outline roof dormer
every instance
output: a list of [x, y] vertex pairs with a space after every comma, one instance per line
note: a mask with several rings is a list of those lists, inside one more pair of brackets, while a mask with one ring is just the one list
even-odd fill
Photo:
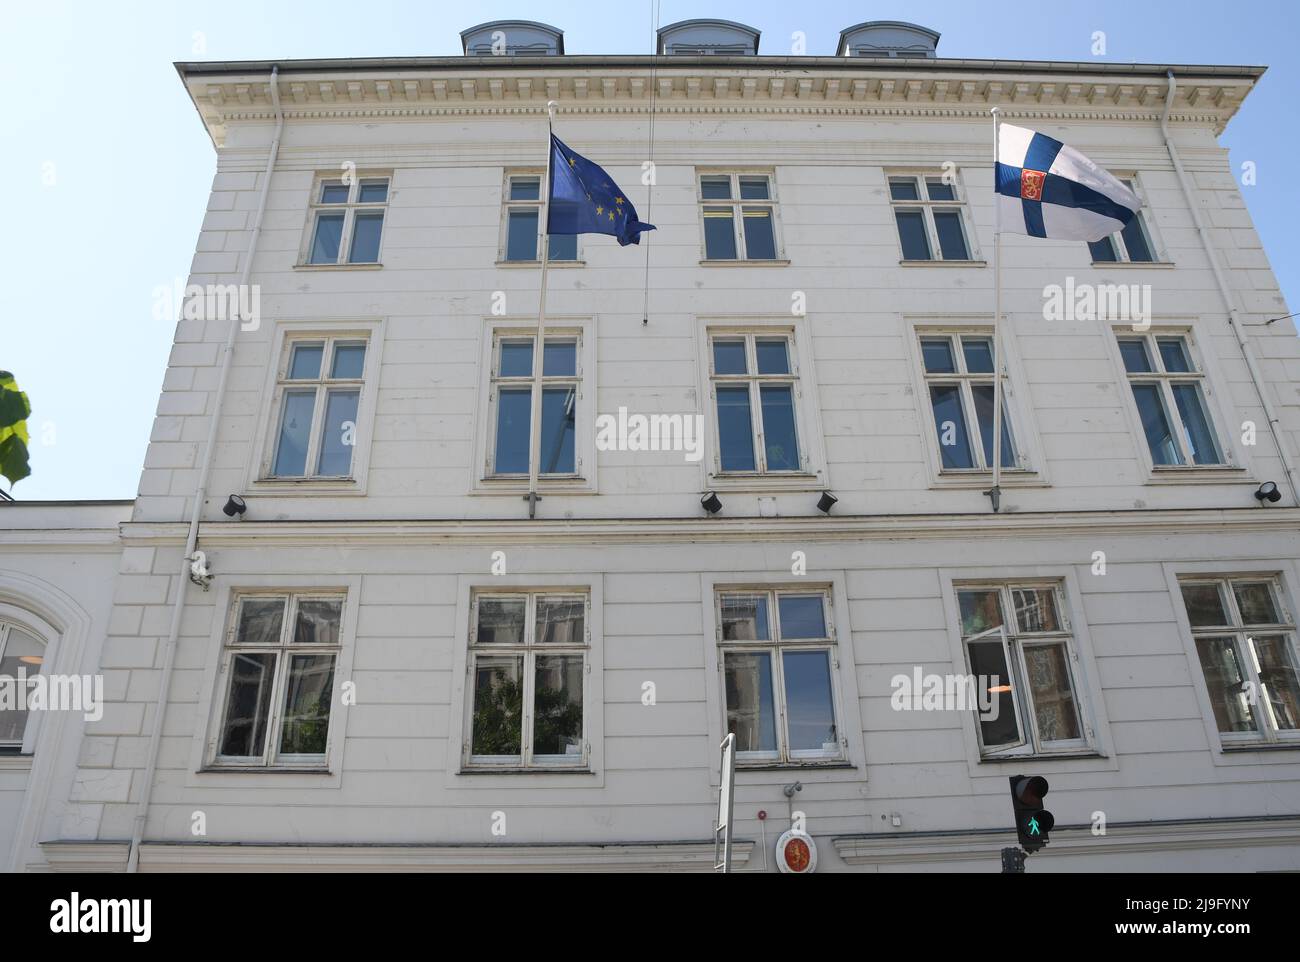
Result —
[[936, 48], [941, 34], [915, 24], [897, 21], [873, 21], [859, 24], [842, 30], [836, 56], [891, 58], [937, 58]]
[[484, 23], [470, 28], [461, 33], [463, 52], [468, 56], [508, 55], [513, 56], [555, 56], [564, 54], [563, 31], [543, 23], [520, 20], [503, 20]]
[[757, 29], [731, 21], [715, 19], [693, 19], [670, 24], [659, 29], [657, 53], [661, 55], [699, 55], [754, 56], [758, 53], [760, 33]]

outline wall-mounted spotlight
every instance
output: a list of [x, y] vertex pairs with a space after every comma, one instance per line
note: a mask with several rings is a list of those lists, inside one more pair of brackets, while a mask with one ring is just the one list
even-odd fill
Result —
[[1262, 505], [1264, 502], [1275, 503], [1281, 500], [1282, 495], [1276, 483], [1269, 481], [1261, 484], [1258, 489], [1254, 492], [1254, 496]]
[[708, 514], [713, 515], [717, 514], [722, 508], [722, 503], [715, 492], [710, 491], [705, 493], [701, 500], [701, 505]]
[[835, 503], [839, 500], [829, 492], [825, 491], [821, 495], [817, 504], [817, 508], [822, 512], [828, 514]]
[[232, 494], [228, 498], [227, 502], [223, 507], [223, 513], [229, 517], [233, 517], [238, 516], [241, 521], [246, 511], [246, 504], [244, 500], [237, 495]]

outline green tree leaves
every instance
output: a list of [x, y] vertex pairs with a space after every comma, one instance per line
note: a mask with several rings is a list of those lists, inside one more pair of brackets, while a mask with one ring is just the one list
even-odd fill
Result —
[[31, 407], [26, 395], [18, 389], [12, 374], [6, 371], [0, 371], [0, 473], [13, 484], [29, 475], [28, 452], [29, 436], [25, 420], [31, 414]]

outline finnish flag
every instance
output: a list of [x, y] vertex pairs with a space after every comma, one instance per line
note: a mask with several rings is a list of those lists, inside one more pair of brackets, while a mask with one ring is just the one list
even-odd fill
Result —
[[1001, 207], [1001, 229], [1045, 238], [1097, 242], [1127, 226], [1141, 206], [1140, 200], [1127, 186], [1076, 150], [1042, 133], [1004, 123], [1000, 125], [995, 187]]

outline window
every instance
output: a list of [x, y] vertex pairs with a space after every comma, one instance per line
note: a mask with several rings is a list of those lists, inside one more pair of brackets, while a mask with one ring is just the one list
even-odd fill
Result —
[[775, 474], [805, 471], [805, 459], [800, 447], [796, 402], [799, 395], [797, 370], [793, 364], [793, 332], [776, 329], [764, 333], [718, 332], [710, 334], [711, 370], [711, 391], [715, 403], [718, 437], [717, 470], [725, 474]]
[[738, 762], [794, 763], [843, 759], [847, 744], [840, 732], [833, 674], [838, 668], [828, 589], [785, 589], [716, 591], [717, 635], [725, 696], [726, 730], [735, 734]]
[[[920, 341], [923, 372], [935, 426], [943, 471], [989, 471], [993, 463], [995, 385], [992, 335], [983, 333], [964, 334], [921, 334]], [[1002, 468], [1016, 468], [1020, 463], [1003, 392], [1001, 462]]]
[[349, 180], [320, 180], [315, 186], [309, 221], [310, 231], [306, 263], [312, 265], [358, 264], [379, 264], [382, 230], [388, 200], [389, 180], [384, 176]]
[[[543, 174], [511, 174], [506, 178], [506, 200], [504, 206], [505, 236], [502, 260], [509, 262], [537, 262], [539, 258], [539, 241], [542, 233], [540, 220], [544, 204], [541, 194]], [[549, 261], [577, 261], [577, 235], [558, 235], [549, 237]]]
[[233, 617], [227, 633], [221, 669], [224, 705], [215, 745], [215, 763], [243, 766], [322, 766], [326, 756], [344, 595], [335, 593], [296, 592], [236, 595], [232, 605]]
[[699, 179], [705, 253], [705, 260], [774, 260], [778, 258], [778, 245], [775, 226], [776, 208], [771, 176], [763, 173], [710, 173], [701, 175]]
[[1188, 337], [1180, 334], [1147, 334], [1138, 336], [1122, 335], [1118, 337], [1119, 348], [1153, 464], [1158, 467], [1220, 465], [1225, 463], [1205, 399], [1205, 375], [1196, 367]]
[[966, 261], [971, 259], [963, 217], [963, 206], [955, 182], [949, 183], [948, 178], [936, 176], [902, 175], [888, 177], [890, 195], [904, 261]]
[[472, 598], [469, 670], [472, 687], [469, 735], [464, 749], [469, 766], [537, 769], [586, 766], [587, 760], [584, 695], [589, 645], [589, 595], [585, 592], [536, 590], [479, 592]]
[[1058, 584], [965, 585], [957, 588], [961, 635], [970, 673], [980, 694], [996, 695], [995, 710], [977, 714], [980, 746], [985, 755], [1013, 752], [1021, 754], [1083, 749], [1091, 736], [1081, 710], [1076, 654]]
[[[14, 686], [15, 693], [20, 689], [17, 679], [21, 676], [30, 679], [42, 672], [45, 655], [45, 645], [37, 636], [14, 624], [0, 622], [0, 680], [15, 679], [0, 682]], [[0, 754], [16, 754], [22, 752], [29, 714], [24, 701], [22, 705], [0, 709]]]
[[1300, 737], [1300, 663], [1293, 620], [1282, 604], [1280, 586], [1275, 577], [1240, 577], [1180, 580], [1180, 589], [1216, 724], [1225, 742], [1259, 740], [1272, 741]]
[[[1121, 231], [1088, 245], [1094, 262], [1152, 262], [1156, 259], [1153, 254], [1154, 248], [1145, 224], [1143, 213], [1139, 210], [1126, 226]], [[1136, 193], [1137, 189], [1133, 181], [1125, 178], [1122, 183]]]
[[357, 419], [363, 387], [367, 338], [354, 336], [322, 337], [305, 336], [288, 339], [279, 371], [274, 402], [278, 418], [267, 478], [350, 478], [357, 430]]
[[[532, 427], [534, 356], [535, 336], [500, 333], [495, 337], [489, 405], [495, 409], [487, 467], [489, 477], [528, 476]], [[578, 361], [580, 334], [567, 333], [546, 336], [542, 360], [541, 425], [539, 476], [576, 476], [582, 465], [575, 446], [578, 403], [580, 399], [581, 371]]]

